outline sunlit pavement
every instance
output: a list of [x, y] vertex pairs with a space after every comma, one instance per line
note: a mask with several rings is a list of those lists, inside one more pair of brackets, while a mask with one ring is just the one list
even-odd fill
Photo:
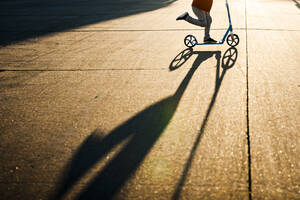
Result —
[[[226, 44], [215, 46], [195, 46], [192, 51], [184, 46], [183, 39], [188, 34], [194, 34], [200, 42], [203, 36], [203, 30], [184, 22], [175, 20], [177, 16], [186, 11], [192, 14], [190, 2], [181, 0], [175, 1], [131, 1], [105, 1], [69, 1], [65, 4], [52, 1], [42, 5], [35, 1], [4, 1], [0, 3], [1, 16], [0, 79], [0, 183], [1, 199], [190, 199], [300, 199], [300, 134], [300, 5], [298, 0], [287, 0], [229, 1], [234, 32], [239, 35], [240, 43], [236, 48], [231, 48]], [[222, 38], [228, 25], [225, 1], [215, 0], [211, 13], [213, 20], [211, 36], [218, 40]]]

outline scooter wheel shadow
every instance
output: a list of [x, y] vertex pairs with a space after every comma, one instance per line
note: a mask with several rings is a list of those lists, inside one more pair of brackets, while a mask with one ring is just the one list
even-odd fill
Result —
[[235, 64], [238, 56], [238, 52], [236, 48], [234, 47], [230, 47], [232, 48], [227, 49], [223, 55], [222, 60], [222, 68], [225, 70], [232, 68]]
[[172, 61], [169, 66], [169, 70], [171, 71], [175, 70], [183, 65], [193, 54], [193, 48], [188, 48], [184, 50], [177, 55]]

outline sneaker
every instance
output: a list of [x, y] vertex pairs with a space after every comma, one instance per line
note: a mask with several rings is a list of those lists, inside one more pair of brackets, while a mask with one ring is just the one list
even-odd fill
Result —
[[204, 39], [204, 43], [217, 43], [217, 41], [211, 38], [207, 38], [209, 39]]
[[185, 13], [184, 13], [176, 18], [176, 20], [185, 20], [187, 18], [188, 14], [186, 11]]

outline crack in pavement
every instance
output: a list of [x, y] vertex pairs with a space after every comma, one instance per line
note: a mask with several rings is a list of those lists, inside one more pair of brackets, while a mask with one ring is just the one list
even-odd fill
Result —
[[248, 149], [247, 147], [248, 153], [248, 184], [249, 200], [252, 200], [252, 179], [251, 164], [252, 166], [251, 159], [251, 146], [250, 137], [249, 118], [249, 82], [248, 78], [249, 76], [248, 71], [249, 67], [248, 52], [248, 42], [247, 15], [247, 0], [245, 0], [245, 25], [246, 43], [246, 113], [247, 129], [246, 133], [247, 137], [247, 143]]

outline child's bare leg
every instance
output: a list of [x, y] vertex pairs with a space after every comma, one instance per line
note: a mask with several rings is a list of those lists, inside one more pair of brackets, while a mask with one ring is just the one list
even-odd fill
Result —
[[212, 22], [212, 19], [209, 12], [202, 11], [205, 12], [207, 24], [205, 27], [205, 31], [204, 40], [206, 40], [210, 38], [210, 32], [209, 34], [211, 25]]
[[195, 19], [191, 17], [188, 15], [185, 20], [190, 23], [201, 27], [205, 27], [204, 41], [210, 39], [210, 29], [212, 21], [212, 19], [209, 12], [204, 11], [199, 9], [192, 6], [192, 9], [194, 13], [197, 17], [199, 19]]
[[185, 20], [190, 23], [201, 27], [206, 27], [207, 25], [206, 12], [194, 7], [192, 7], [192, 9], [194, 13], [197, 17], [198, 19], [193, 18], [188, 15]]
[[215, 39], [210, 38], [210, 29], [212, 21], [212, 19], [209, 12], [204, 11], [192, 6], [192, 9], [194, 13], [197, 17], [199, 19], [196, 19], [192, 17], [191, 18], [187, 12], [186, 12], [179, 16], [178, 16], [176, 20], [184, 20], [190, 23], [201, 27], [205, 27], [204, 42], [207, 43], [216, 43], [217, 41], [213, 40]]

